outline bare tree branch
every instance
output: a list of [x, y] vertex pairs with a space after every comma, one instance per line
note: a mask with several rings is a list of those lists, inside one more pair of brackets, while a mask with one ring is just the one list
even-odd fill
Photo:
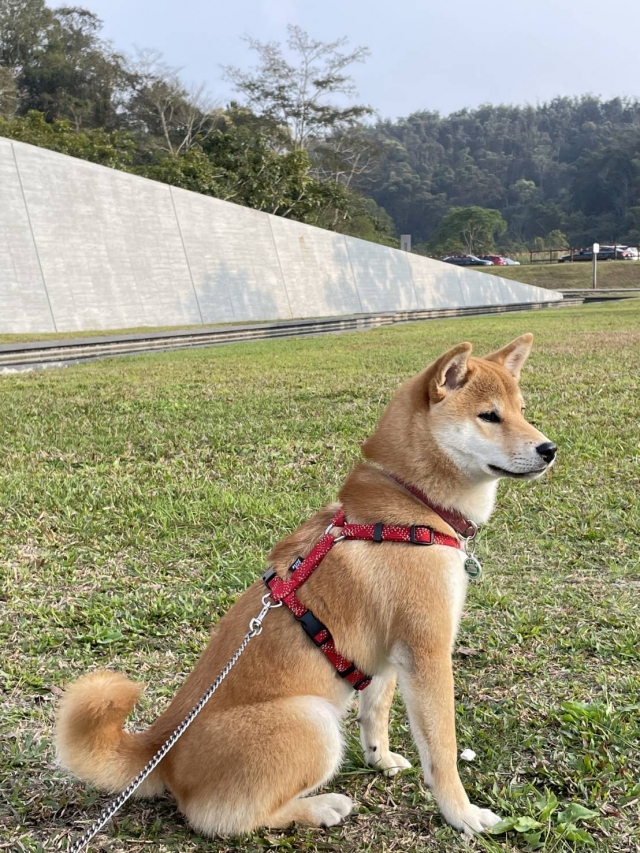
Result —
[[369, 106], [361, 105], [340, 106], [340, 100], [354, 97], [357, 93], [352, 78], [346, 71], [352, 64], [364, 62], [370, 53], [367, 47], [359, 47], [346, 52], [339, 50], [347, 44], [346, 37], [330, 42], [316, 41], [298, 26], [288, 26], [287, 47], [296, 60], [291, 62], [286, 58], [280, 45], [272, 42], [263, 42], [249, 37], [245, 39], [259, 59], [257, 68], [247, 72], [233, 66], [224, 66], [224, 76], [245, 99], [246, 103], [254, 112], [288, 128], [291, 145], [295, 148], [309, 148], [316, 139], [323, 137], [335, 129], [353, 126], [363, 118], [373, 112]]

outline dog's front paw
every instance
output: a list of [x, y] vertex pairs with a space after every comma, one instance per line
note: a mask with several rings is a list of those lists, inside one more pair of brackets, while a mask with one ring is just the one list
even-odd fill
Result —
[[443, 813], [444, 817], [452, 827], [466, 835], [473, 835], [484, 831], [500, 822], [501, 818], [497, 815], [488, 809], [484, 809], [469, 803], [465, 809], [452, 813]]
[[381, 772], [388, 777], [392, 777], [402, 770], [411, 768], [411, 763], [401, 755], [391, 752], [381, 755], [376, 751], [367, 750], [365, 756], [367, 763], [375, 769]]

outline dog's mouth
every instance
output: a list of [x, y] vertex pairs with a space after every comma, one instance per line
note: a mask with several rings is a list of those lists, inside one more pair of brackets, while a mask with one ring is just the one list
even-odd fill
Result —
[[506, 477], [516, 479], [525, 480], [534, 479], [541, 475], [547, 469], [547, 465], [541, 468], [524, 472], [517, 472], [502, 468], [501, 467], [489, 464], [488, 467], [491, 471], [501, 477]]

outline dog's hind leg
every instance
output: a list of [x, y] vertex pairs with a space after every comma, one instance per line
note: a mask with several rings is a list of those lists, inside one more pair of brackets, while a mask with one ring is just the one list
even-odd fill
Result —
[[307, 797], [299, 797], [292, 800], [272, 815], [266, 825], [272, 828], [278, 828], [286, 826], [295, 821], [319, 827], [328, 827], [341, 823], [344, 818], [348, 816], [353, 807], [353, 803], [348, 796], [332, 793]]
[[204, 834], [235, 835], [263, 826], [280, 827], [297, 820], [317, 826], [328, 826], [339, 822], [351, 811], [352, 803], [347, 797], [337, 794], [325, 794], [313, 797], [304, 796], [329, 780], [337, 771], [342, 760], [343, 742], [339, 712], [328, 700], [315, 696], [301, 696], [228, 709], [212, 715], [184, 736], [186, 742], [172, 758], [168, 785], [176, 797], [179, 807], [193, 826]]
[[375, 676], [371, 683], [359, 696], [359, 712], [358, 716], [361, 742], [366, 763], [390, 777], [402, 770], [412, 767], [410, 762], [401, 755], [391, 752], [389, 746], [389, 714], [396, 686], [396, 674], [394, 669], [390, 668], [385, 672]]

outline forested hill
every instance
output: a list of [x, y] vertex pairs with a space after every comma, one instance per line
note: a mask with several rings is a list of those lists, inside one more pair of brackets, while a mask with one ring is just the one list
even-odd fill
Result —
[[508, 246], [541, 244], [553, 231], [563, 231], [572, 245], [584, 245], [596, 239], [640, 242], [640, 101], [617, 98], [606, 102], [590, 95], [577, 98], [559, 98], [538, 106], [484, 106], [443, 116], [431, 111], [418, 112], [395, 122], [383, 121], [369, 131], [379, 150], [372, 173], [360, 177], [360, 189], [369, 195], [391, 215], [398, 233], [412, 233], [414, 243], [430, 240], [440, 219], [453, 206], [475, 206], [500, 209], [509, 226], [503, 239]]

